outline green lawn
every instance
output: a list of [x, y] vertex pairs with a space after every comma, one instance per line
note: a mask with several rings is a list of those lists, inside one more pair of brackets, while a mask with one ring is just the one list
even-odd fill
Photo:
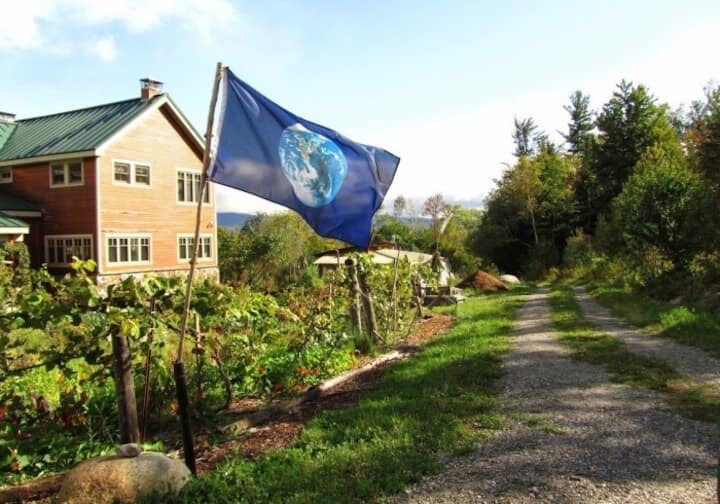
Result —
[[672, 339], [680, 343], [699, 347], [714, 356], [720, 358], [720, 316], [710, 312], [693, 309], [685, 306], [675, 306], [638, 294], [629, 292], [618, 288], [598, 287], [590, 291], [598, 301], [609, 308], [614, 315], [624, 318], [634, 325], [653, 334]]
[[457, 322], [452, 329], [411, 358], [393, 365], [357, 406], [343, 410], [326, 411], [311, 421], [294, 446], [269, 452], [253, 461], [232, 457], [211, 473], [197, 478], [187, 486], [180, 499], [185, 502], [291, 502], [306, 503], [364, 502], [376, 500], [383, 495], [399, 491], [425, 474], [439, 470], [438, 455], [442, 453], [460, 453], [468, 450], [491, 431], [502, 428], [505, 423], [497, 408], [497, 380], [502, 375], [501, 356], [508, 348], [508, 337], [515, 311], [521, 305], [523, 290], [517, 289], [512, 292], [476, 297], [459, 306]]
[[630, 353], [619, 339], [603, 333], [583, 318], [582, 310], [574, 298], [571, 288], [564, 286], [554, 286], [551, 292], [552, 319], [559, 334], [561, 342], [571, 351], [573, 358], [606, 367], [613, 381], [633, 386], [648, 388], [662, 393], [664, 400], [678, 413], [689, 418], [712, 422], [720, 422], [720, 388], [695, 384], [677, 372], [666, 363]]

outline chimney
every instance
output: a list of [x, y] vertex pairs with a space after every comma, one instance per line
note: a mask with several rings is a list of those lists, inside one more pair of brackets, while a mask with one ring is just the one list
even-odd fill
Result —
[[15, 114], [0, 111], [0, 123], [14, 124], [15, 120]]
[[163, 84], [162, 82], [148, 78], [140, 79], [141, 85], [141, 97], [143, 100], [147, 100], [159, 94], [162, 94]]

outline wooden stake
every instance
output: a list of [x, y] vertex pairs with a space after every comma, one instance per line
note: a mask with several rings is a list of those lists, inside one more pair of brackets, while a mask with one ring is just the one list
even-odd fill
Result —
[[180, 331], [180, 337], [178, 345], [177, 361], [182, 361], [183, 357], [183, 346], [185, 337], [187, 332], [188, 318], [192, 293], [192, 284], [196, 267], [199, 244], [199, 232], [202, 213], [202, 205], [205, 192], [207, 189], [207, 172], [209, 168], [213, 126], [216, 104], [223, 67], [221, 62], [217, 62], [216, 71], [207, 122], [203, 160], [203, 168], [201, 176], [201, 185], [196, 214], [193, 248], [187, 280], [185, 300]]
[[348, 269], [348, 272], [351, 284], [351, 316], [353, 325], [359, 332], [362, 331], [362, 319], [360, 299], [362, 294], [359, 283], [357, 271], [357, 266], [354, 260], [348, 258], [345, 263]]
[[374, 343], [378, 343], [380, 339], [379, 333], [377, 327], [377, 323], [374, 305], [369, 286], [367, 282], [367, 274], [361, 267], [359, 276], [360, 286], [362, 290], [361, 297], [365, 312], [368, 328], [368, 333]]
[[394, 267], [394, 271], [392, 291], [393, 311], [393, 331], [397, 333], [398, 327], [398, 299], [397, 294], [398, 272], [400, 256], [400, 249], [399, 244], [395, 241], [396, 250], [397, 250], [395, 262]]
[[139, 443], [139, 431], [137, 409], [130, 350], [128, 337], [123, 334], [112, 334], [112, 343], [114, 367], [116, 383], [116, 390], [119, 414], [121, 443]]
[[207, 122], [200, 192], [198, 199], [194, 236], [193, 249], [187, 281], [184, 306], [178, 346], [177, 357], [173, 367], [176, 385], [176, 390], [182, 431], [184, 458], [186, 463], [192, 474], [196, 473], [195, 459], [189, 408], [183, 358], [183, 349], [184, 341], [187, 331], [188, 321], [192, 292], [192, 285], [196, 266], [199, 247], [199, 233], [202, 214], [202, 206], [205, 192], [207, 188], [207, 172], [209, 168], [213, 124], [218, 93], [223, 68], [222, 63], [218, 62], [215, 75]]

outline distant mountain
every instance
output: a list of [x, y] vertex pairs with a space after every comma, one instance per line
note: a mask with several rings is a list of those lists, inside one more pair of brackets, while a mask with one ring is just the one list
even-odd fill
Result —
[[428, 227], [432, 225], [432, 218], [423, 216], [411, 217], [403, 216], [397, 217], [386, 213], [376, 215], [375, 220], [375, 225], [380, 224], [383, 220], [390, 219], [396, 219], [406, 225], [411, 226]]
[[218, 226], [222, 227], [231, 228], [239, 228], [243, 226], [247, 220], [254, 216], [254, 214], [241, 213], [225, 212], [218, 212], [217, 217]]

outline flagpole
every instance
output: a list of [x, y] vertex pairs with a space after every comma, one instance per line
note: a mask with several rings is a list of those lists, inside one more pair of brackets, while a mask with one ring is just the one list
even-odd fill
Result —
[[207, 186], [207, 172], [209, 168], [212, 133], [216, 104], [223, 67], [222, 63], [218, 61], [215, 75], [207, 122], [200, 187], [198, 198], [192, 255], [187, 280], [184, 305], [179, 340], [177, 357], [173, 367], [176, 385], [176, 390], [182, 430], [184, 458], [186, 464], [193, 474], [197, 473], [196, 469], [187, 390], [184, 368], [183, 355], [183, 346], [187, 330], [192, 291], [192, 285], [195, 272], [199, 247], [199, 235], [203, 201]]

